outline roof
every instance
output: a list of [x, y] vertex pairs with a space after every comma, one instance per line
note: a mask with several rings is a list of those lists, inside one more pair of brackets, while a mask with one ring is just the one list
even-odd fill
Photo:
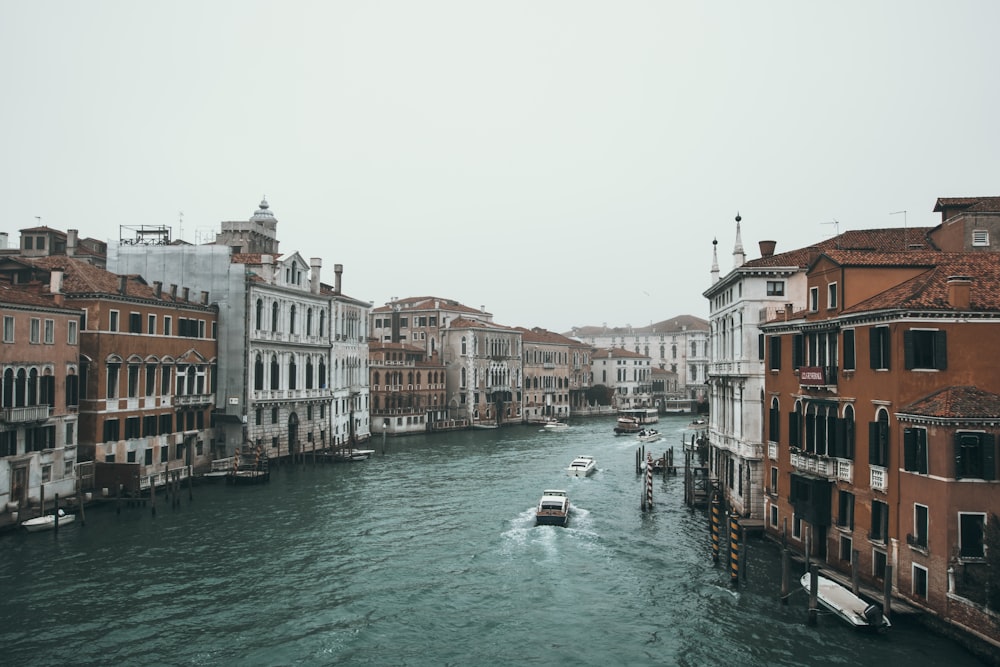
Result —
[[651, 359], [646, 355], [622, 348], [596, 348], [593, 352], [591, 356], [592, 361], [596, 361], [602, 359], [621, 359], [628, 358]]
[[943, 388], [902, 408], [900, 412], [909, 415], [950, 419], [994, 419], [1000, 417], [1000, 395], [980, 389], [974, 386], [953, 386]]
[[708, 332], [710, 328], [708, 321], [696, 316], [684, 314], [642, 327], [627, 327], [588, 326], [574, 327], [572, 331], [564, 335], [579, 337], [615, 336], [643, 334], [660, 334], [683, 333], [702, 330]]
[[529, 329], [522, 327], [516, 327], [514, 328], [522, 333], [522, 341], [526, 343], [538, 343], [560, 345], [580, 345], [579, 341], [570, 338], [554, 332], [549, 331], [539, 327]]
[[391, 303], [372, 309], [372, 314], [391, 312], [396, 309], [407, 310], [445, 310], [470, 313], [468, 314], [491, 315], [482, 309], [472, 308], [452, 299], [430, 296], [418, 296], [392, 300]]
[[[5, 304], [52, 309], [61, 307], [54, 304], [52, 299], [40, 295], [41, 287], [39, 283], [34, 290], [25, 289], [23, 285], [13, 285], [5, 280], [0, 283], [0, 305]], [[77, 314], [81, 311], [77, 308], [64, 308], [62, 309], [71, 310]]]
[[937, 199], [933, 212], [941, 212], [958, 209], [965, 211], [978, 212], [1000, 212], [1000, 197], [992, 196], [984, 197], [942, 197]]
[[936, 253], [933, 258], [938, 260], [918, 275], [864, 301], [844, 310], [845, 314], [884, 310], [916, 309], [950, 311], [958, 310], [951, 304], [949, 297], [949, 280], [956, 277], [968, 277], [971, 281], [969, 306], [966, 312], [1000, 312], [1000, 253]]
[[738, 268], [796, 267], [807, 268], [817, 254], [835, 250], [848, 251], [883, 252], [899, 252], [914, 249], [915, 245], [921, 249], [930, 250], [934, 247], [928, 239], [928, 234], [935, 227], [921, 227], [907, 228], [890, 228], [850, 230], [813, 245], [748, 261]]

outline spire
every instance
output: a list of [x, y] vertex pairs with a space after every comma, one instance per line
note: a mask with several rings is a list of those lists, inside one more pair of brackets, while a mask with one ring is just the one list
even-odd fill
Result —
[[719, 281], [719, 275], [720, 271], [718, 263], [717, 248], [718, 243], [717, 238], [713, 238], [712, 244], [713, 246], [713, 256], [711, 269], [712, 283], [713, 285]]
[[741, 266], [746, 262], [746, 258], [741, 239], [741, 230], [740, 223], [742, 218], [738, 212], [735, 218], [736, 224], [736, 239], [733, 253], [734, 259], [734, 268], [737, 268]]

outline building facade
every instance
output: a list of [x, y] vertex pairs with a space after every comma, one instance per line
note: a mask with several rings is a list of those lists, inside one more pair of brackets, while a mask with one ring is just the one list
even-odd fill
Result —
[[594, 349], [591, 358], [594, 385], [605, 385], [612, 393], [613, 407], [618, 410], [644, 408], [654, 408], [653, 402], [651, 362], [649, 357], [623, 348]]
[[372, 432], [393, 435], [427, 432], [445, 426], [447, 418], [445, 374], [445, 366], [437, 361], [440, 355], [429, 361], [423, 348], [401, 343], [371, 342], [369, 346], [369, 359], [371, 402], [371, 416]]
[[449, 322], [449, 326], [441, 331], [441, 345], [446, 372], [447, 397], [450, 419], [465, 420], [473, 426], [494, 427], [523, 421], [522, 405], [523, 397], [522, 338], [519, 330], [476, 319], [459, 318]]

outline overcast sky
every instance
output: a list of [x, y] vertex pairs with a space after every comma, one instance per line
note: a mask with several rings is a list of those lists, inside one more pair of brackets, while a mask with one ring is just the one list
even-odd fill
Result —
[[434, 295], [486, 307], [500, 324], [565, 331], [582, 325], [641, 326], [685, 313], [706, 317], [713, 239], [718, 237], [721, 272], [730, 271], [737, 211], [749, 260], [759, 256], [757, 241], [774, 238], [781, 253], [850, 229], [935, 225], [937, 197], [1000, 195], [1000, 39], [1000, 3], [991, 1], [728, 2], [533, 1], [229, 2], [27, 2], [0, 3], [0, 186], [5, 212], [1, 228], [16, 243], [19, 230], [40, 224], [114, 241], [122, 225], [165, 225], [191, 243], [212, 239], [222, 220], [247, 220], [265, 195], [277, 219], [281, 252], [323, 259], [325, 282], [333, 283], [333, 264], [344, 264], [344, 293], [380, 305], [394, 297]]

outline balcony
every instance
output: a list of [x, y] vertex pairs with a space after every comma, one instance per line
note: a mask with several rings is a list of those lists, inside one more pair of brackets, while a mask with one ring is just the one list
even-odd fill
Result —
[[175, 396], [175, 405], [179, 407], [188, 406], [210, 405], [213, 401], [213, 394], [186, 394]]
[[836, 459], [837, 471], [837, 479], [853, 484], [853, 461], [841, 459]]
[[828, 478], [832, 478], [836, 475], [835, 465], [835, 461], [826, 457], [813, 456], [809, 456], [799, 453], [791, 453], [791, 460], [792, 466], [802, 472]]
[[8, 423], [20, 423], [41, 422], [49, 419], [50, 409], [50, 405], [38, 405], [34, 406], [8, 407], [0, 409], [0, 421]]
[[870, 487], [874, 490], [885, 492], [887, 491], [887, 479], [886, 468], [872, 465], [870, 468]]

